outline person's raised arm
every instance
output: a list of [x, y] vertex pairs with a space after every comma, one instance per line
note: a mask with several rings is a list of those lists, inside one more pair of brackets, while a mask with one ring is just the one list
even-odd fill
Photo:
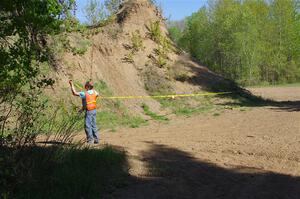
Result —
[[79, 92], [76, 91], [72, 80], [69, 80], [69, 82], [71, 89], [73, 95], [75, 96], [79, 96]]

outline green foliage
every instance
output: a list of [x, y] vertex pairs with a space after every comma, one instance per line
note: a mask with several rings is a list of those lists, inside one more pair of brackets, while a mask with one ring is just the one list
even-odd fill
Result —
[[115, 15], [118, 11], [121, 4], [124, 0], [105, 0], [104, 3], [105, 6], [109, 13], [109, 15]]
[[139, 30], [137, 30], [131, 34], [131, 40], [132, 46], [131, 46], [133, 51], [135, 52], [139, 52], [137, 51], [144, 49], [143, 43], [143, 39], [141, 35]]
[[[29, 154], [22, 154], [27, 146], [35, 146], [37, 136], [55, 129], [58, 134], [64, 134], [55, 136], [59, 140], [69, 141], [70, 136], [70, 132], [73, 132], [74, 123], [66, 119], [60, 124], [51, 124], [52, 116], [47, 115], [48, 101], [43, 94], [43, 89], [54, 84], [54, 80], [47, 78], [45, 73], [50, 70], [50, 66], [49, 62], [53, 61], [52, 51], [47, 47], [48, 39], [47, 35], [52, 36], [58, 34], [62, 29], [62, 27], [70, 16], [70, 10], [74, 8], [74, 0], [67, 0], [63, 1], [51, 0], [44, 1], [34, 0], [23, 1], [15, 0], [6, 0], [1, 1], [0, 20], [0, 61], [1, 68], [0, 73], [0, 168], [0, 197], [15, 198], [13, 194], [17, 194], [15, 188], [19, 183], [23, 183], [23, 179], [31, 175], [30, 170], [31, 166], [40, 162], [23, 162], [19, 158], [26, 158], [31, 161]], [[26, 191], [18, 197], [26, 197], [25, 193], [28, 194]], [[57, 107], [52, 107], [54, 114]]]
[[167, 40], [164, 39], [161, 43], [162, 43], [162, 44], [158, 46], [158, 47], [155, 51], [155, 52], [157, 56], [155, 59], [156, 64], [160, 67], [161, 67], [161, 68], [166, 66], [167, 64], [168, 59], [169, 47]]
[[[28, 81], [34, 79], [38, 74], [38, 62], [45, 62], [48, 58], [45, 34], [53, 34], [60, 31], [60, 26], [63, 22], [63, 19], [70, 13], [65, 9], [72, 7], [73, 2], [72, 0], [61, 3], [56, 0], [39, 1], [35, 0], [22, 1], [14, 0], [5, 0], [1, 2], [0, 23], [0, 63], [1, 67], [0, 74], [0, 89], [1, 97], [7, 95], [5, 91], [8, 88], [16, 90], [28, 83]], [[33, 60], [37, 64], [31, 64]]]
[[[12, 186], [5, 185], [0, 187], [2, 197], [4, 193], [8, 198], [33, 198], [31, 199], [47, 198], [102, 198], [104, 193], [111, 192], [118, 188], [125, 186], [125, 181], [128, 175], [128, 168], [126, 156], [124, 152], [114, 150], [110, 147], [105, 147], [102, 149], [92, 149], [84, 147], [70, 145], [70, 146], [33, 147], [28, 147], [18, 151], [10, 148], [1, 148], [0, 155], [7, 160], [5, 165], [0, 164], [0, 170], [1, 182], [6, 179], [10, 181]], [[11, 168], [14, 168], [13, 174], [9, 176], [3, 172]]]
[[300, 27], [300, 18], [298, 4], [298, 0], [274, 0], [270, 1], [262, 0], [248, 0], [244, 1], [226, 0], [220, 1], [211, 1], [208, 8], [202, 8], [198, 12], [187, 18], [185, 29], [183, 31], [175, 26], [170, 27], [171, 36], [178, 45], [189, 52], [196, 58], [213, 70], [244, 85], [251, 85], [261, 82], [280, 83], [300, 81], [300, 55], [299, 51], [300, 41], [299, 37]]
[[129, 51], [131, 52], [127, 53], [123, 59], [124, 62], [130, 63], [134, 63], [134, 52], [133, 51]]
[[180, 29], [180, 28], [175, 25], [168, 28], [168, 29], [170, 37], [175, 43], [179, 43], [179, 39], [182, 38], [183, 34], [183, 33]]
[[115, 20], [116, 16], [116, 15], [123, 0], [104, 0], [104, 3], [99, 0], [89, 0], [85, 8], [84, 12], [89, 25], [94, 26], [99, 26], [101, 27], [106, 25], [110, 23]]
[[156, 50], [155, 51], [156, 57], [153, 57], [153, 60], [159, 68], [160, 66], [161, 68], [166, 66], [168, 62], [168, 53], [169, 53], [173, 50], [174, 52], [174, 48], [171, 42], [168, 38], [169, 37], [164, 36], [162, 33], [160, 25], [160, 21], [156, 21], [151, 23], [150, 24], [147, 28], [148, 29], [150, 38], [158, 44], [158, 46]]
[[162, 115], [159, 115], [151, 111], [149, 106], [147, 104], [143, 103], [141, 107], [143, 108], [144, 112], [147, 116], [149, 116], [153, 119], [157, 121], [168, 121], [170, 120], [166, 117]]
[[131, 33], [131, 39], [130, 37], [131, 42], [130, 44], [126, 46], [127, 50], [129, 50], [129, 51], [125, 56], [123, 59], [125, 62], [131, 63], [134, 63], [134, 55], [141, 50], [144, 50], [145, 47], [143, 45], [143, 39], [141, 35], [139, 30], [135, 30], [137, 31]]
[[131, 50], [129, 53], [127, 53], [123, 59], [124, 62], [132, 63], [133, 65], [134, 61], [134, 57], [133, 59], [134, 54]]
[[97, 25], [102, 21], [104, 21], [107, 17], [107, 15], [104, 4], [97, 0], [89, 0], [84, 10], [86, 18], [87, 18], [88, 24], [93, 26]]
[[151, 23], [149, 24], [151, 25], [147, 26], [148, 32], [149, 30], [149, 35], [152, 40], [158, 43], [160, 43], [162, 36], [162, 34], [160, 26], [160, 21], [156, 21]]
[[41, 1], [34, 0], [22, 1], [15, 0], [11, 1], [4, 0], [1, 4], [0, 21], [0, 63], [1, 67], [0, 74], [0, 107], [1, 111], [0, 120], [1, 125], [0, 138], [5, 134], [10, 134], [10, 139], [1, 140], [1, 144], [9, 142], [12, 144], [23, 144], [34, 141], [38, 128], [37, 117], [43, 111], [44, 103], [38, 98], [41, 93], [41, 89], [49, 85], [53, 85], [54, 81], [40, 75], [40, 65], [51, 59], [51, 54], [47, 46], [46, 34], [57, 34], [60, 30], [60, 26], [69, 15], [69, 10], [74, 4], [73, 0], [60, 2], [55, 0]]

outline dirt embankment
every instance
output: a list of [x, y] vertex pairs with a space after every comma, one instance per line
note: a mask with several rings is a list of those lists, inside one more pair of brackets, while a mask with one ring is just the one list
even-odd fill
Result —
[[[84, 82], [90, 78], [95, 81], [104, 80], [112, 90], [115, 95], [148, 95], [149, 93], [145, 88], [145, 74], [149, 69], [154, 70], [154, 77], [147, 77], [151, 80], [154, 87], [161, 81], [159, 86], [170, 85], [172, 93], [189, 93], [202, 90], [201, 89], [220, 84], [223, 78], [213, 73], [190, 59], [188, 55], [181, 53], [168, 38], [168, 35], [164, 20], [156, 7], [150, 4], [148, 0], [133, 0], [124, 4], [117, 16], [116, 20], [103, 27], [94, 30], [95, 36], [88, 35], [88, 38], [91, 44], [87, 51], [82, 55], [75, 55], [71, 52], [65, 54], [62, 59], [60, 64], [60, 68], [55, 75], [57, 83], [54, 93], [63, 95], [66, 100], [72, 100], [71, 96], [64, 94], [68, 87], [67, 80], [71, 78], [79, 82]], [[162, 67], [157, 66], [158, 52], [161, 47], [150, 35], [152, 31], [148, 29], [156, 22], [159, 24], [159, 38], [166, 38], [170, 49], [166, 49], [168, 56], [164, 57], [166, 64]], [[140, 105], [142, 100], [132, 100], [123, 102], [134, 114], [142, 113]], [[141, 41], [141, 45], [137, 51], [132, 54], [133, 34], [137, 34]], [[160, 112], [161, 108], [159, 103], [154, 100], [148, 100], [147, 103], [153, 111]], [[78, 33], [70, 33], [71, 43], [79, 40], [83, 40], [85, 36]]]

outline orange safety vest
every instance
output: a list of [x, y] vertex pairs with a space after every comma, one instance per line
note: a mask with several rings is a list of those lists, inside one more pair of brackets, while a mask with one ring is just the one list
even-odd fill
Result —
[[87, 91], [85, 94], [86, 100], [86, 107], [88, 111], [95, 110], [97, 108], [96, 104], [97, 96], [95, 92], [95, 91], [92, 92], [94, 93], [90, 95]]

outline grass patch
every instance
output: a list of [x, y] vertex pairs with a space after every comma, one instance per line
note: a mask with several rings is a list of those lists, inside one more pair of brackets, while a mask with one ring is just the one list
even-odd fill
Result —
[[162, 106], [166, 108], [170, 108], [174, 114], [182, 116], [190, 116], [196, 114], [206, 113], [210, 112], [215, 109], [215, 105], [213, 104], [212, 99], [211, 97], [196, 97], [192, 98], [186, 98], [166, 99], [160, 99], [159, 101], [162, 105]]
[[216, 117], [221, 115], [220, 114], [220, 113], [217, 112], [212, 115]]
[[110, 147], [106, 147], [102, 149], [96, 149], [73, 147], [30, 147], [17, 151], [8, 148], [1, 150], [1, 155], [9, 159], [4, 166], [11, 166], [2, 168], [3, 164], [0, 165], [1, 171], [9, 170], [12, 166], [11, 172], [14, 174], [10, 176], [5, 175], [1, 175], [1, 181], [6, 180], [7, 184], [4, 184], [6, 191], [0, 197], [13, 198], [25, 198], [38, 199], [42, 198], [46, 199], [55, 198], [60, 199], [86, 198], [102, 198], [104, 194], [112, 192], [117, 188], [125, 186], [125, 182], [128, 175], [128, 168], [126, 154], [123, 152], [114, 150]]
[[91, 45], [91, 41], [83, 38], [75, 38], [76, 40], [74, 42], [74, 46], [71, 47], [71, 52], [72, 50], [73, 55], [84, 55], [87, 51], [88, 49]]
[[[132, 115], [128, 113], [127, 108], [122, 105], [121, 101], [118, 100], [100, 99], [100, 108], [97, 114], [97, 122], [99, 126], [103, 129], [110, 129], [114, 131], [117, 127], [122, 126], [124, 126], [132, 128], [137, 128], [143, 125], [147, 125], [147, 121], [142, 118], [138, 116], [132, 116]], [[94, 84], [95, 89], [99, 92], [101, 96], [113, 96], [113, 92], [109, 89], [108, 85], [103, 81], [99, 81]]]
[[159, 115], [151, 111], [148, 105], [144, 103], [143, 103], [141, 107], [143, 108], [144, 112], [147, 116], [149, 116], [153, 119], [157, 121], [168, 121], [170, 120], [166, 117], [162, 115]]
[[117, 127], [122, 126], [126, 126], [132, 128], [137, 128], [143, 125], [147, 125], [147, 121], [140, 117], [135, 117], [125, 113], [120, 113], [109, 111], [100, 111], [97, 115], [97, 122], [100, 126], [101, 128], [106, 129], [110, 129], [114, 131]]

